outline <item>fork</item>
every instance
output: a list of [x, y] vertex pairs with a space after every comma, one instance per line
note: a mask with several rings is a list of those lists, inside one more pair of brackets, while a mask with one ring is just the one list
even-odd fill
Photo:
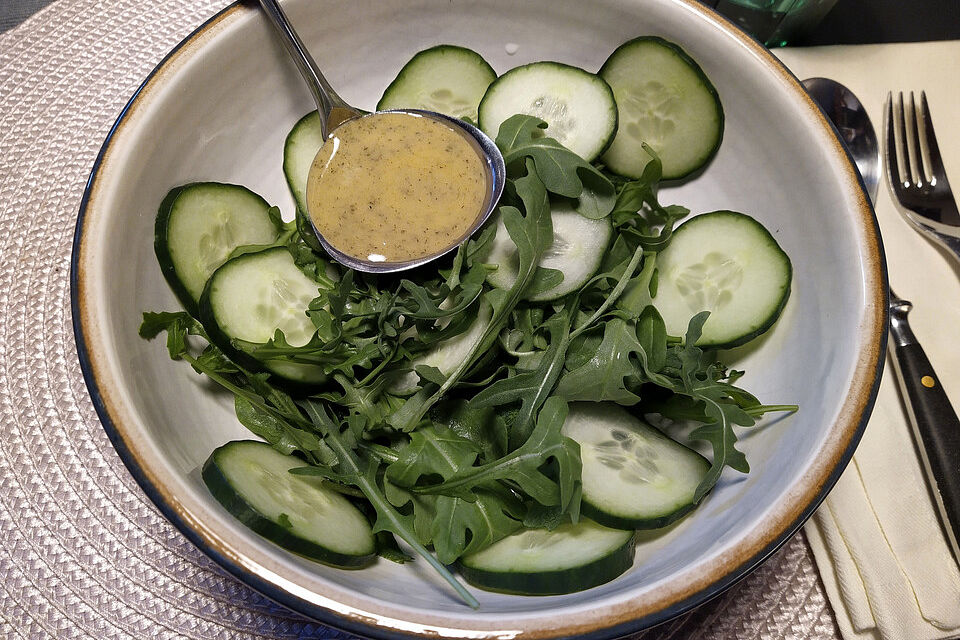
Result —
[[[956, 560], [960, 563], [960, 427], [960, 422], [925, 353], [910, 329], [907, 318], [911, 303], [896, 296], [890, 289], [890, 345], [896, 377], [907, 406], [909, 419], [947, 540]], [[954, 254], [960, 263], [960, 215], [947, 180], [935, 137], [925, 94], [921, 92], [921, 106], [919, 119], [914, 97], [911, 91], [909, 109], [905, 109], [902, 92], [896, 103], [889, 93], [886, 108], [884, 153], [889, 181], [902, 214], [918, 230]]]
[[960, 263], [960, 214], [948, 181], [935, 136], [925, 92], [921, 92], [919, 118], [913, 92], [910, 93], [909, 108], [905, 107], [902, 91], [895, 103], [892, 93], [888, 94], [885, 123], [885, 157], [889, 181], [904, 216], [912, 225], [929, 238], [952, 253]]

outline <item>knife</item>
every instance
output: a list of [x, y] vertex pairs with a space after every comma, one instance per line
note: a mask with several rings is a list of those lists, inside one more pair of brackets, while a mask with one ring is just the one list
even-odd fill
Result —
[[893, 357], [894, 369], [923, 466], [950, 547], [956, 561], [960, 563], [960, 463], [960, 421], [926, 355], [910, 328], [907, 316], [913, 304], [896, 296], [890, 291], [890, 339], [889, 349]]

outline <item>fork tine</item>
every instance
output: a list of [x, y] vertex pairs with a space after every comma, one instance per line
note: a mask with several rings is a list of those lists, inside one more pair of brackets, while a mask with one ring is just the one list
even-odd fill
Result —
[[904, 116], [905, 134], [909, 158], [910, 179], [912, 184], [919, 187], [924, 181], [924, 175], [920, 159], [918, 144], [920, 136], [918, 129], [914, 94], [911, 90], [910, 95], [909, 109], [904, 109]]
[[891, 91], [888, 95], [887, 130], [887, 156], [889, 176], [895, 187], [900, 188], [905, 184], [904, 167], [906, 166], [904, 154], [903, 141], [902, 98], [902, 92], [898, 103], [895, 102]]
[[944, 165], [940, 154], [925, 93], [921, 91], [921, 116], [919, 120], [921, 129], [920, 141], [924, 165], [927, 172], [927, 176], [931, 184], [935, 184], [938, 180], [942, 181], [946, 180]]
[[882, 145], [884, 163], [886, 166], [888, 178], [893, 186], [897, 185], [899, 173], [895, 150], [895, 143], [893, 131], [892, 92], [888, 92], [884, 107], [884, 126], [883, 133], [885, 144]]
[[915, 94], [911, 92], [909, 106], [905, 105], [904, 92], [899, 92], [896, 101], [892, 92], [887, 95], [885, 126], [886, 124], [884, 157], [891, 188], [900, 212], [914, 226], [937, 243], [960, 257], [960, 212], [949, 185], [935, 136], [925, 92], [921, 92], [919, 114]]

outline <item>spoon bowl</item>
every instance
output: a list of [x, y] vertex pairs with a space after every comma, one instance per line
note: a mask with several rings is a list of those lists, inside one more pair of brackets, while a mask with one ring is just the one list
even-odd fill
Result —
[[871, 202], [875, 202], [880, 178], [880, 156], [877, 136], [867, 113], [861, 102], [846, 86], [828, 78], [817, 77], [803, 80], [804, 87], [835, 127], [841, 139], [852, 157], [863, 180], [864, 186]]
[[[377, 260], [371, 256], [365, 259], [341, 250], [318, 228], [315, 212], [311, 210], [310, 220], [312, 228], [324, 250], [333, 258], [349, 268], [370, 273], [391, 273], [419, 267], [450, 253], [473, 235], [488, 219], [498, 204], [505, 182], [505, 168], [503, 158], [494, 142], [479, 129], [460, 120], [440, 113], [414, 109], [380, 111], [362, 115], [357, 118], [365, 118], [389, 114], [403, 114], [428, 118], [446, 125], [453, 130], [461, 132], [481, 161], [485, 175], [485, 185], [482, 204], [477, 208], [478, 215], [467, 228], [442, 248], [414, 258], [403, 260]], [[311, 193], [310, 184], [315, 178], [313, 169], [308, 180], [308, 194]], [[324, 153], [322, 149], [317, 156], [318, 161]], [[329, 135], [333, 138], [337, 131], [332, 131]], [[308, 195], [308, 202], [312, 202], [312, 196]], [[313, 167], [319, 167], [316, 159]]]
[[[479, 213], [464, 233], [452, 238], [449, 244], [440, 250], [403, 260], [372, 259], [350, 254], [334, 246], [317, 227], [315, 211], [309, 212], [312, 227], [322, 247], [333, 258], [351, 269], [371, 273], [389, 273], [415, 268], [439, 258], [456, 249], [484, 224], [497, 206], [505, 184], [506, 172], [503, 156], [493, 141], [478, 128], [462, 120], [440, 113], [418, 109], [403, 109], [367, 113], [349, 104], [341, 98], [326, 79], [276, 0], [259, 0], [259, 4], [280, 37], [285, 49], [296, 64], [300, 74], [310, 89], [318, 108], [323, 139], [329, 141], [336, 128], [351, 120], [393, 113], [404, 113], [436, 121], [462, 134], [479, 157], [486, 187], [477, 209]], [[312, 181], [319, 164], [315, 161], [308, 181]], [[316, 158], [324, 154], [322, 149]]]

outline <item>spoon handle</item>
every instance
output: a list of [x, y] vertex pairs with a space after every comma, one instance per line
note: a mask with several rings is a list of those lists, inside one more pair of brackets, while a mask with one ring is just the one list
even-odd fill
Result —
[[345, 120], [360, 115], [359, 111], [347, 103], [339, 96], [326, 79], [276, 0], [259, 0], [259, 4], [280, 36], [286, 50], [296, 64], [300, 73], [312, 92], [321, 116], [322, 131], [324, 139], [330, 130]]

